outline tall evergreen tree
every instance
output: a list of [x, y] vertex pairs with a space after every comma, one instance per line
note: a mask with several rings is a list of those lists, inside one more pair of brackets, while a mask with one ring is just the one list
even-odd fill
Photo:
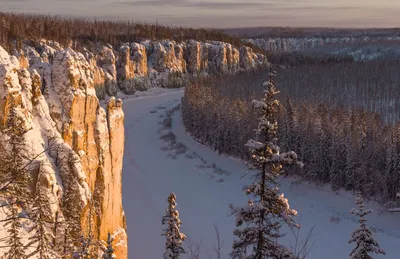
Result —
[[168, 207], [166, 210], [165, 214], [162, 219], [162, 224], [167, 226], [163, 231], [162, 235], [166, 237], [166, 241], [165, 250], [163, 257], [165, 259], [179, 259], [181, 255], [186, 252], [182, 246], [183, 241], [186, 239], [186, 236], [182, 233], [180, 231], [181, 222], [179, 218], [179, 213], [175, 206], [177, 206], [176, 199], [176, 195], [173, 193], [171, 193], [168, 198]]
[[372, 212], [369, 210], [365, 210], [364, 205], [364, 201], [360, 192], [359, 191], [355, 202], [358, 206], [358, 209], [351, 209], [350, 213], [359, 217], [360, 227], [353, 232], [349, 241], [349, 243], [356, 243], [356, 247], [351, 251], [350, 256], [351, 259], [371, 259], [374, 258], [370, 256], [371, 253], [380, 254], [386, 254], [379, 246], [376, 240], [373, 238], [371, 230], [366, 226], [366, 220], [365, 216]]
[[85, 259], [89, 259], [98, 258], [99, 253], [98, 248], [98, 243], [94, 235], [93, 234], [92, 224], [93, 210], [94, 209], [93, 200], [91, 199], [89, 203], [89, 212], [87, 216], [87, 234], [85, 235], [81, 235], [78, 246], [73, 254], [73, 258]]
[[295, 144], [295, 137], [294, 133], [295, 123], [294, 113], [292, 105], [292, 103], [288, 97], [287, 99], [287, 103], [285, 109], [286, 110], [285, 123], [284, 128], [285, 126], [285, 144], [284, 148], [287, 150], [290, 150], [294, 148]]
[[24, 246], [22, 240], [21, 230], [22, 228], [21, 219], [19, 215], [19, 208], [15, 203], [9, 208], [8, 219], [5, 225], [8, 227], [7, 231], [8, 235], [7, 244], [9, 249], [5, 255], [5, 258], [10, 259], [25, 259], [29, 257], [26, 254]]
[[233, 245], [232, 258], [239, 258], [260, 259], [271, 258], [278, 259], [290, 257], [290, 253], [288, 249], [278, 243], [279, 238], [283, 236], [280, 232], [281, 223], [284, 222], [291, 227], [298, 226], [292, 217], [297, 215], [297, 211], [290, 209], [288, 201], [279, 191], [277, 180], [283, 164], [292, 164], [297, 163], [297, 155], [293, 152], [281, 153], [277, 141], [277, 134], [278, 126], [276, 120], [276, 116], [279, 103], [274, 96], [279, 93], [275, 87], [273, 80], [274, 73], [269, 73], [269, 81], [262, 84], [266, 88], [264, 96], [260, 101], [254, 100], [253, 105], [257, 110], [259, 117], [258, 127], [256, 131], [258, 138], [249, 140], [246, 145], [250, 148], [251, 154], [251, 165], [250, 170], [254, 171], [254, 182], [245, 188], [246, 194], [251, 196], [247, 206], [239, 207], [234, 207], [231, 205], [232, 213], [236, 215], [236, 224], [237, 228], [234, 231], [235, 239]]
[[112, 247], [113, 238], [109, 232], [106, 244], [107, 242], [107, 247], [104, 253], [103, 254], [103, 259], [116, 259], [117, 257], [115, 256], [113, 246]]
[[2, 190], [4, 197], [8, 203], [6, 223], [8, 237], [7, 242], [9, 249], [5, 256], [10, 259], [22, 259], [27, 258], [26, 251], [23, 245], [21, 232], [22, 228], [22, 220], [21, 215], [24, 207], [26, 207], [30, 202], [30, 194], [29, 187], [32, 181], [30, 173], [26, 168], [27, 164], [26, 154], [29, 153], [25, 150], [24, 139], [24, 135], [26, 132], [24, 125], [24, 121], [18, 111], [18, 96], [11, 94], [9, 99], [8, 116], [5, 131], [9, 138], [8, 143], [11, 147], [11, 152], [9, 152], [5, 155], [6, 159], [2, 161], [6, 173], [5, 181], [2, 185]]
[[[43, 193], [41, 189], [40, 183], [38, 182], [33, 200], [33, 208], [30, 213], [30, 217], [33, 221], [35, 227], [31, 230], [35, 232], [30, 238], [29, 237], [30, 241], [27, 246], [36, 245], [36, 249], [31, 253], [30, 252], [29, 257], [36, 256], [42, 259], [58, 259], [62, 257], [54, 251], [53, 243], [54, 237], [51, 226], [52, 222], [48, 220], [48, 216], [43, 205], [46, 201], [46, 197]], [[42, 173], [41, 166], [39, 168], [39, 175]]]

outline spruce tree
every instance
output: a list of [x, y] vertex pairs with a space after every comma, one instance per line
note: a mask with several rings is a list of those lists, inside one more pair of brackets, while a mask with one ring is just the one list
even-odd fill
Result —
[[9, 212], [7, 215], [7, 221], [5, 225], [8, 227], [7, 231], [8, 235], [7, 244], [9, 248], [8, 252], [5, 254], [5, 258], [12, 259], [25, 259], [29, 257], [25, 254], [25, 249], [22, 240], [21, 230], [22, 228], [21, 219], [19, 215], [19, 208], [15, 203], [9, 208]]
[[285, 109], [286, 113], [285, 120], [285, 144], [284, 148], [288, 150], [294, 149], [293, 148], [295, 144], [295, 137], [294, 133], [295, 127], [295, 123], [293, 107], [292, 103], [288, 97], [287, 99], [287, 103]]
[[364, 201], [360, 192], [359, 191], [355, 202], [358, 206], [358, 209], [351, 209], [350, 213], [359, 217], [360, 227], [353, 232], [349, 241], [349, 243], [356, 243], [356, 247], [351, 251], [350, 256], [351, 259], [371, 259], [374, 258], [370, 256], [370, 253], [381, 254], [386, 254], [379, 246], [376, 240], [373, 238], [371, 230], [366, 226], [366, 220], [365, 216], [372, 212], [369, 210], [365, 210], [364, 205]]
[[93, 200], [91, 199], [89, 203], [89, 212], [87, 216], [88, 221], [87, 226], [87, 234], [85, 235], [81, 235], [80, 239], [79, 240], [79, 245], [75, 250], [73, 254], [73, 258], [85, 259], [89, 259], [98, 258], [99, 253], [98, 248], [98, 242], [94, 235], [93, 234], [92, 224], [93, 210], [94, 205], [93, 204]]
[[179, 259], [181, 255], [185, 253], [184, 247], [183, 249], [182, 244], [186, 237], [182, 232], [181, 234], [180, 230], [181, 222], [179, 218], [179, 213], [175, 206], [177, 206], [176, 199], [176, 195], [173, 193], [171, 193], [168, 198], [168, 207], [166, 210], [165, 214], [162, 219], [162, 225], [166, 225], [166, 227], [163, 231], [162, 235], [166, 237], [166, 241], [165, 250], [163, 257], [165, 259]]
[[11, 94], [9, 99], [8, 114], [5, 131], [9, 138], [8, 143], [11, 147], [11, 153], [7, 152], [3, 161], [3, 169], [6, 176], [4, 177], [5, 181], [2, 185], [1, 191], [2, 190], [4, 197], [8, 204], [6, 211], [7, 216], [5, 225], [7, 228], [8, 237], [6, 241], [9, 248], [5, 255], [8, 259], [22, 259], [27, 258], [26, 251], [23, 245], [21, 232], [22, 230], [22, 219], [21, 215], [24, 209], [30, 202], [30, 195], [29, 186], [32, 180], [30, 173], [26, 168], [28, 163], [27, 162], [26, 154], [28, 153], [25, 147], [24, 135], [26, 131], [24, 127], [24, 122], [21, 116], [18, 112], [18, 97]]
[[[30, 241], [27, 246], [35, 245], [36, 248], [28, 257], [37, 256], [42, 259], [57, 259], [62, 257], [54, 251], [53, 245], [54, 235], [51, 228], [51, 223], [48, 219], [45, 209], [43, 205], [46, 201], [46, 197], [43, 193], [41, 189], [40, 183], [36, 184], [36, 189], [33, 201], [34, 201], [32, 210], [30, 213], [30, 217], [33, 221], [35, 227], [31, 230], [35, 232], [30, 238], [29, 237]], [[42, 173], [41, 168], [43, 167], [39, 166], [39, 175]]]
[[107, 247], [104, 253], [103, 254], [102, 258], [105, 259], [116, 259], [117, 257], [115, 256], [114, 251], [115, 251], [112, 246], [113, 238], [109, 232], [106, 244], [107, 242]]
[[273, 81], [274, 73], [269, 73], [269, 81], [262, 85], [267, 88], [261, 101], [254, 100], [253, 104], [258, 112], [259, 118], [258, 128], [256, 130], [257, 136], [257, 140], [250, 139], [246, 145], [250, 148], [251, 154], [251, 165], [250, 169], [254, 174], [254, 182], [245, 188], [246, 194], [251, 196], [247, 206], [239, 207], [233, 207], [231, 204], [232, 213], [236, 215], [236, 224], [237, 228], [234, 231], [235, 239], [233, 245], [233, 250], [231, 254], [232, 258], [246, 258], [259, 259], [272, 258], [276, 259], [286, 258], [291, 256], [289, 250], [278, 243], [279, 238], [283, 236], [280, 232], [282, 221], [292, 227], [298, 227], [293, 218], [298, 213], [289, 207], [288, 201], [279, 190], [277, 180], [283, 164], [293, 164], [297, 163], [297, 156], [294, 152], [280, 153], [277, 136], [278, 125], [275, 119], [279, 103], [274, 97], [279, 93], [275, 87]]

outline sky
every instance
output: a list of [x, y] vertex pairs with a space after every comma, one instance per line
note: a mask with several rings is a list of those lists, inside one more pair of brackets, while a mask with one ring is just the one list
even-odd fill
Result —
[[102, 19], [144, 21], [153, 23], [157, 21], [162, 24], [196, 27], [230, 28], [239, 27], [274, 26], [307, 27], [396, 27], [400, 26], [400, 0], [248, 0], [244, 1], [232, 0], [0, 0], [0, 11], [26, 12]]

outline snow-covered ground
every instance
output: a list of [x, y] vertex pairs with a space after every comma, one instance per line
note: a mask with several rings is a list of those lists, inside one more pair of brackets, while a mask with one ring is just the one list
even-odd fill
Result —
[[[229, 204], [242, 205], [248, 201], [241, 188], [250, 181], [247, 176], [242, 177], [247, 167], [240, 161], [214, 152], [192, 139], [184, 130], [179, 109], [172, 114], [172, 126], [166, 121], [168, 111], [178, 105], [183, 95], [183, 90], [154, 90], [153, 93], [124, 99], [126, 141], [123, 174], [123, 202], [126, 215], [129, 240], [129, 259], [152, 259], [161, 258], [164, 250], [164, 239], [161, 235], [161, 218], [167, 206], [167, 197], [171, 191], [177, 195], [178, 208], [182, 222], [181, 230], [195, 243], [200, 244], [200, 258], [216, 258], [213, 253], [213, 246], [216, 242], [213, 224], [218, 224], [223, 243], [223, 258], [228, 258], [233, 238], [234, 217], [229, 215]], [[305, 236], [313, 226], [314, 228], [313, 246], [307, 259], [330, 259], [347, 258], [353, 246], [348, 244], [351, 232], [358, 226], [357, 219], [349, 215], [349, 210], [354, 207], [354, 197], [345, 191], [338, 194], [331, 192], [329, 188], [317, 187], [306, 183], [294, 184], [292, 180], [284, 179], [281, 182], [281, 190], [289, 200], [291, 206], [299, 211], [298, 222], [303, 226], [300, 235]], [[368, 202], [365, 207], [375, 209], [368, 217], [368, 225], [372, 227], [377, 240], [386, 252], [386, 257], [378, 256], [373, 258], [400, 259], [400, 214], [378, 214], [379, 206]], [[282, 242], [289, 246], [294, 243], [294, 236], [289, 232]]]

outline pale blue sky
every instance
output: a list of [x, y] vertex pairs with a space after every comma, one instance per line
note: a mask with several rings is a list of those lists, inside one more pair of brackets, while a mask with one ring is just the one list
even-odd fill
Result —
[[53, 14], [61, 15], [115, 19], [155, 22], [166, 24], [199, 27], [214, 27], [218, 28], [260, 26], [296, 26], [318, 27], [322, 26], [337, 27], [400, 27], [400, 0], [273, 0], [250, 0], [246, 1], [230, 0], [125, 0], [0, 0], [0, 11], [10, 11]]

